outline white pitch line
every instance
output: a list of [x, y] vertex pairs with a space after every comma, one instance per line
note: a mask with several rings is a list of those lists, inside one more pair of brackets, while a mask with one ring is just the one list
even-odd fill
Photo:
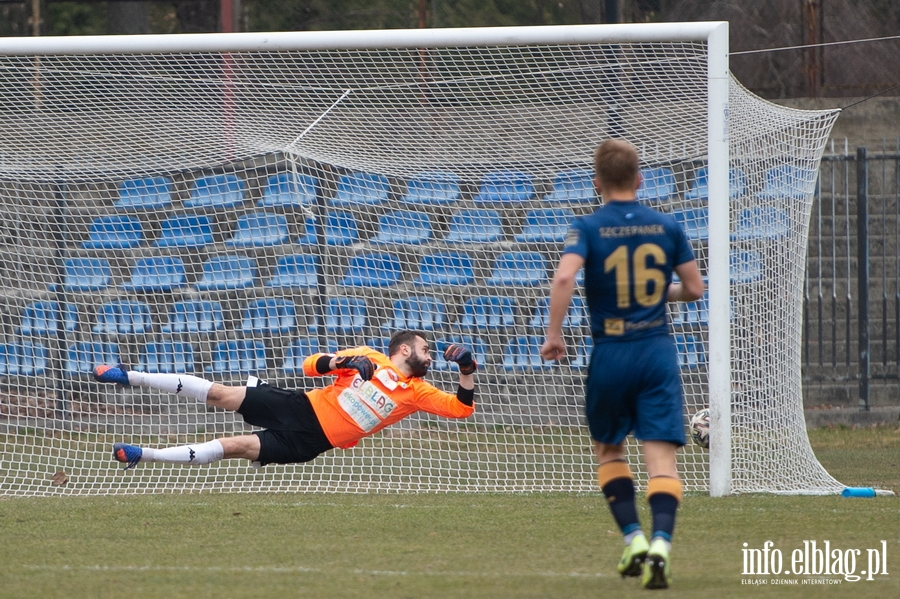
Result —
[[27, 570], [54, 571], [63, 572], [72, 571], [121, 572], [215, 572], [238, 573], [281, 573], [285, 574], [306, 573], [345, 573], [358, 575], [394, 577], [421, 576], [438, 577], [475, 578], [487, 578], [518, 577], [529, 576], [543, 578], [602, 578], [608, 575], [597, 573], [559, 572], [546, 571], [538, 572], [473, 572], [451, 571], [427, 571], [423, 572], [407, 571], [376, 570], [331, 568], [327, 569], [298, 566], [287, 567], [269, 566], [222, 567], [216, 566], [160, 566], [110, 565], [26, 565], [21, 566]]

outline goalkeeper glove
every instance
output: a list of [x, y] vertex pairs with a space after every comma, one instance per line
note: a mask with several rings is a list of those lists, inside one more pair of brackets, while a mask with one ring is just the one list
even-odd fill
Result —
[[335, 367], [338, 369], [353, 369], [357, 370], [361, 378], [366, 381], [370, 380], [374, 374], [375, 366], [371, 360], [365, 356], [354, 355], [352, 356], [340, 356], [335, 361]]
[[477, 363], [473, 357], [471, 350], [463, 345], [451, 344], [444, 350], [444, 359], [449, 362], [457, 362], [460, 374], [467, 375], [473, 374], [477, 369]]

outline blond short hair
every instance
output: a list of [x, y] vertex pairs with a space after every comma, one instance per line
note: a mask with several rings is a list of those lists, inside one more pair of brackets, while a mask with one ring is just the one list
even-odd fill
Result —
[[639, 173], [639, 160], [636, 148], [626, 141], [619, 139], [609, 139], [599, 144], [594, 153], [594, 165], [595, 175], [604, 187], [618, 189], [628, 189], [634, 187]]

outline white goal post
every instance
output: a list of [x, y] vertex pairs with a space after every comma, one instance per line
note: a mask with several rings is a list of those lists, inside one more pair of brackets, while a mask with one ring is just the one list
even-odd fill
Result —
[[[794, 111], [763, 101], [745, 90], [729, 73], [727, 22], [535, 27], [0, 39], [0, 205], [4, 214], [0, 290], [4, 340], [0, 347], [0, 495], [32, 495], [228, 491], [594, 491], [594, 463], [580, 408], [590, 339], [580, 296], [565, 325], [571, 356], [561, 364], [544, 363], [536, 354], [546, 317], [546, 294], [568, 220], [598, 206], [590, 185], [591, 151], [606, 137], [623, 136], [640, 149], [644, 182], [639, 199], [674, 215], [687, 229], [709, 288], [703, 301], [669, 309], [685, 387], [685, 420], [704, 406], [711, 409], [711, 451], [688, 444], [679, 456], [687, 489], [719, 496], [741, 492], [832, 493], [844, 488], [819, 465], [806, 437], [800, 374], [802, 287], [809, 219], [819, 162], [837, 111]], [[144, 389], [112, 389], [89, 381], [93, 362], [123, 361], [147, 370], [194, 373], [234, 385], [254, 374], [279, 386], [302, 389], [328, 382], [304, 377], [298, 366], [308, 352], [364, 344], [382, 348], [391, 329], [425, 329], [436, 349], [455, 340], [473, 344], [479, 363], [476, 416], [461, 423], [417, 415], [347, 451], [336, 450], [309, 464], [252, 469], [234, 460], [200, 468], [143, 464], [123, 474], [109, 455], [113, 441], [158, 446], [196, 442], [250, 430], [238, 417]], [[455, 388], [453, 373], [438, 359], [429, 380], [448, 390]], [[644, 482], [633, 442], [632, 465]]]

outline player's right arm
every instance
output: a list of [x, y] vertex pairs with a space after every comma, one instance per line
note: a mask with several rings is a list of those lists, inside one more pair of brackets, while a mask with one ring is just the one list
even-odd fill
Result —
[[562, 333], [562, 326], [572, 298], [578, 271], [583, 267], [585, 261], [583, 257], [576, 253], [565, 253], [562, 257], [552, 280], [551, 284], [549, 306], [549, 315], [545, 341], [541, 348], [541, 355], [546, 360], [557, 360], [565, 356], [565, 345]]
[[342, 350], [334, 354], [317, 353], [305, 358], [303, 365], [304, 374], [311, 377], [323, 375], [342, 370], [356, 370], [364, 381], [371, 379], [375, 370], [375, 365], [365, 354], [361, 347], [350, 350]]

